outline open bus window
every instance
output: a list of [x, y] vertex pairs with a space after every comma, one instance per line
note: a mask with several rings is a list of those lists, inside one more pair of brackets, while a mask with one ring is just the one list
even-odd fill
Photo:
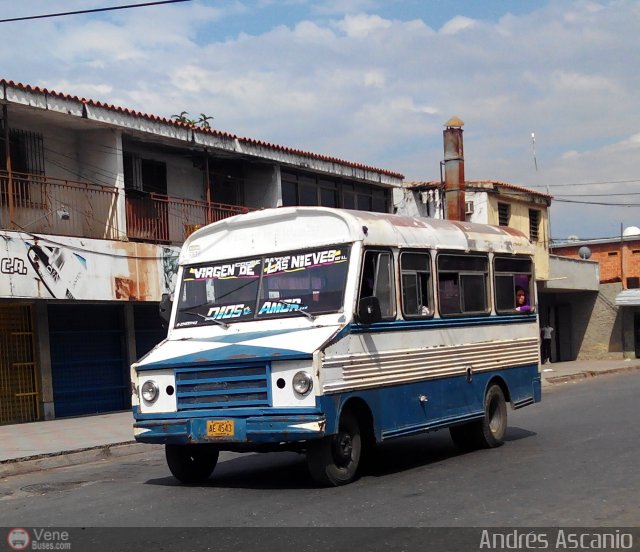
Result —
[[402, 307], [403, 315], [408, 318], [423, 317], [429, 317], [433, 315], [433, 311], [431, 297], [431, 282], [430, 259], [428, 254], [420, 253], [401, 253], [400, 258], [401, 279], [402, 291]]
[[360, 299], [373, 296], [377, 297], [380, 305], [381, 315], [383, 319], [389, 319], [395, 317], [395, 302], [392, 260], [390, 252], [382, 251], [372, 251], [370, 250], [365, 252], [360, 289]]
[[459, 255], [438, 255], [438, 292], [441, 315], [482, 314], [488, 313], [487, 281], [488, 269], [488, 259], [483, 256]]
[[533, 285], [532, 263], [531, 259], [496, 257], [494, 261], [496, 308], [497, 313], [526, 313], [536, 311], [532, 300], [533, 294], [532, 283]]

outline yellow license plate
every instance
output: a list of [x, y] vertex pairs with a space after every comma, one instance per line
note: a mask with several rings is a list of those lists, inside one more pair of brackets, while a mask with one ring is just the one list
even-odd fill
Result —
[[207, 436], [213, 437], [234, 436], [234, 420], [208, 420], [207, 423]]

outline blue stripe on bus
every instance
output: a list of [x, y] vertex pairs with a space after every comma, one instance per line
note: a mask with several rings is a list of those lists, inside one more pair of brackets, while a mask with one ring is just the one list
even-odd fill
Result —
[[179, 356], [173, 357], [142, 365], [137, 366], [137, 372], [166, 368], [193, 367], [205, 366], [213, 364], [233, 362], [268, 362], [274, 360], [284, 360], [307, 359], [312, 358], [312, 353], [288, 349], [254, 346], [246, 344], [233, 344]]
[[530, 323], [536, 321], [536, 315], [512, 315], [510, 316], [484, 316], [472, 317], [438, 318], [414, 320], [397, 320], [385, 321], [369, 324], [352, 323], [345, 326], [331, 341], [335, 342], [350, 334], [377, 333], [399, 331], [407, 331], [438, 328], [453, 328], [478, 326], [523, 323]]

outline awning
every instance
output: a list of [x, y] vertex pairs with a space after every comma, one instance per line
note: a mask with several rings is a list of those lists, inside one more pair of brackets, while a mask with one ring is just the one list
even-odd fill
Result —
[[624, 290], [617, 295], [615, 299], [615, 304], [618, 306], [640, 306], [640, 289], [628, 289]]

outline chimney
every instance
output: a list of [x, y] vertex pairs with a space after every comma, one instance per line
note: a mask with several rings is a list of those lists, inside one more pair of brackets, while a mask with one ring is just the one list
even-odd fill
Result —
[[445, 130], [443, 131], [444, 149], [444, 182], [445, 196], [447, 208], [447, 219], [452, 220], [465, 221], [465, 186], [464, 161], [462, 127], [464, 124], [462, 120], [455, 116], [445, 123]]

